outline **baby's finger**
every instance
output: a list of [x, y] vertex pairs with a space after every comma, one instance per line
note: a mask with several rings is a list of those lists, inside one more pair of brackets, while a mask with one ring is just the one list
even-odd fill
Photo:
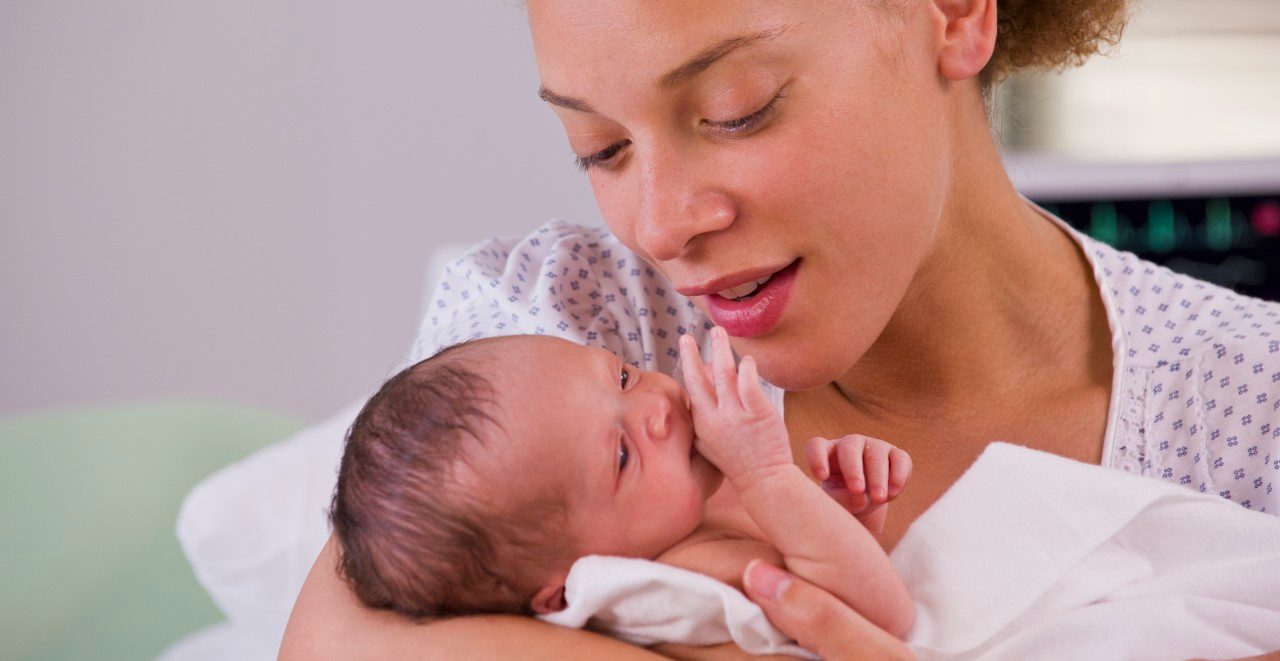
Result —
[[739, 365], [738, 380], [738, 394], [741, 402], [748, 411], [766, 412], [772, 409], [772, 404], [764, 393], [760, 384], [756, 362], [752, 356], [745, 356]]
[[858, 494], [865, 493], [866, 484], [863, 466], [863, 454], [866, 437], [851, 435], [839, 439], [836, 443], [836, 452], [839, 465], [849, 491]]
[[842, 487], [834, 487], [831, 482], [825, 482], [819, 483], [825, 493], [835, 502], [852, 515], [861, 515], [871, 504], [865, 493], [853, 493]]
[[888, 497], [889, 462], [889, 452], [892, 446], [886, 442], [876, 439], [868, 439], [864, 451], [864, 463], [866, 470], [867, 490], [873, 503], [878, 504], [886, 502]]
[[808, 441], [805, 448], [805, 454], [812, 476], [821, 482], [827, 480], [831, 475], [829, 459], [834, 443], [828, 439], [821, 437], [815, 437]]
[[697, 345], [692, 336], [684, 333], [679, 339], [681, 368], [686, 389], [694, 406], [704, 408], [714, 408], [716, 404], [716, 397], [703, 365]]
[[729, 404], [736, 404], [740, 403], [737, 393], [737, 372], [732, 352], [727, 338], [727, 334], [721, 326], [712, 328], [711, 335], [711, 365], [712, 379], [718, 404], [722, 406]]
[[908, 453], [894, 446], [889, 455], [890, 466], [889, 471], [889, 498], [893, 499], [901, 492], [909, 480], [912, 470], [912, 461]]
[[887, 506], [882, 504], [880, 505], [870, 505], [863, 510], [855, 514], [855, 518], [867, 528], [871, 532], [877, 534], [883, 532], [884, 524], [887, 517]]

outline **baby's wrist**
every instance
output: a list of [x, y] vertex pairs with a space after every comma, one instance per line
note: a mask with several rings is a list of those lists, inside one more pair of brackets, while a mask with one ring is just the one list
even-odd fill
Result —
[[767, 488], [771, 484], [786, 478], [788, 473], [799, 470], [795, 465], [789, 462], [760, 465], [740, 469], [732, 473], [725, 472], [725, 477], [740, 495], [748, 492]]

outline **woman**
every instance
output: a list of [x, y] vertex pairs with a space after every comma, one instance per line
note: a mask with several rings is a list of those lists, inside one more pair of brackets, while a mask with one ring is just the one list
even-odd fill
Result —
[[[1005, 174], [988, 126], [984, 99], [993, 82], [1017, 66], [1072, 64], [1118, 36], [1125, 18], [1124, 0], [1083, 0], [1049, 3], [985, 0], [817, 0], [777, 1], [529, 0], [528, 12], [543, 89], [589, 178], [612, 237], [553, 223], [516, 245], [492, 243], [449, 272], [418, 349], [423, 353], [467, 335], [545, 331], [603, 344], [650, 368], [664, 368], [676, 333], [717, 323], [729, 329], [736, 352], [756, 356], [762, 377], [786, 392], [780, 402], [796, 448], [813, 436], [863, 435], [892, 440], [916, 460], [912, 485], [896, 502], [880, 540], [888, 550], [993, 439], [1007, 440], [1075, 459], [1173, 480], [1274, 513], [1280, 505], [1269, 481], [1280, 464], [1273, 383], [1280, 381], [1277, 307], [1161, 270], [1083, 238], [1020, 197]], [[492, 617], [418, 625], [360, 607], [333, 570], [333, 548], [326, 548], [307, 581], [286, 634], [283, 656], [643, 656], [651, 653], [580, 631], [560, 630], [532, 620]], [[905, 649], [817, 588], [757, 562], [746, 578], [747, 590], [781, 629], [825, 657], [905, 655]], [[672, 656], [731, 654], [734, 649], [667, 649]], [[715, 505], [731, 515], [736, 504], [726, 497]], [[623, 246], [645, 263], [629, 263]]]

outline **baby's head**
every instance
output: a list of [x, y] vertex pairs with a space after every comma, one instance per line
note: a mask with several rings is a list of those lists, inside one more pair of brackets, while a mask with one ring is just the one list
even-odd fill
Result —
[[365, 604], [419, 616], [488, 612], [543, 613], [562, 609], [564, 580], [574, 560], [589, 553], [653, 558], [693, 531], [702, 519], [704, 502], [720, 485], [720, 472], [693, 450], [693, 426], [686, 396], [671, 376], [635, 369], [608, 352], [545, 336], [511, 336], [470, 342], [447, 349], [392, 376], [368, 402], [349, 431], [330, 516], [342, 549], [341, 571]]

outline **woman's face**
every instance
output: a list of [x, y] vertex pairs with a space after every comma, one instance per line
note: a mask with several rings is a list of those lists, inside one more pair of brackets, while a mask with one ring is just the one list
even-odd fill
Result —
[[[620, 240], [651, 263], [732, 335], [736, 352], [757, 357], [764, 378], [786, 389], [812, 389], [846, 373], [884, 330], [932, 246], [949, 174], [945, 100], [933, 48], [937, 23], [933, 3], [908, 0], [886, 9], [882, 0], [528, 0], [528, 10], [544, 95], [563, 122], [573, 151], [585, 169], [605, 220]], [[747, 291], [733, 286], [779, 274], [739, 302], [713, 292], [741, 298]]]

